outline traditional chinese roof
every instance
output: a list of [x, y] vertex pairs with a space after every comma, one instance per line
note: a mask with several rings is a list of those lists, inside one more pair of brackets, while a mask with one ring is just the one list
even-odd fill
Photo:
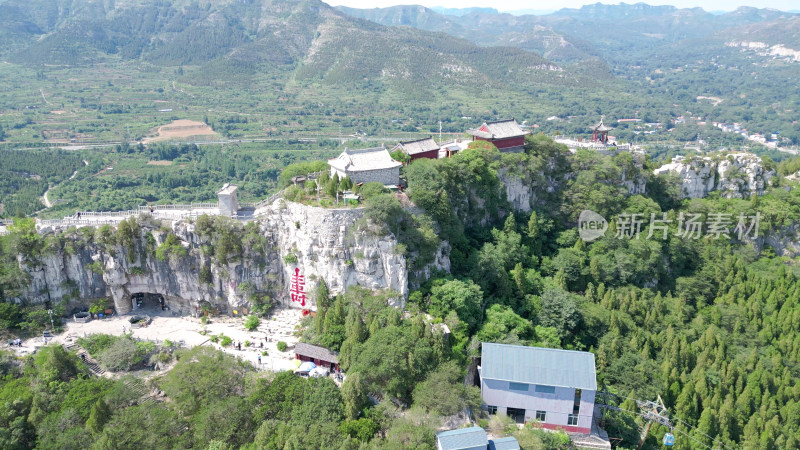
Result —
[[594, 354], [587, 352], [491, 343], [483, 343], [481, 359], [481, 378], [542, 385], [592, 390], [597, 390]]
[[467, 133], [473, 136], [486, 139], [501, 139], [526, 135], [527, 133], [521, 129], [515, 119], [508, 120], [504, 120], [491, 122], [485, 122], [482, 126], [477, 129], [473, 129], [467, 130]]
[[409, 156], [432, 151], [438, 151], [440, 147], [431, 137], [411, 141], [401, 142], [393, 149], [401, 149]]
[[488, 440], [485, 430], [480, 427], [472, 427], [468, 428], [446, 431], [437, 434], [437, 438], [440, 450], [458, 450], [478, 448], [486, 448], [488, 444]]
[[330, 350], [326, 348], [300, 342], [295, 345], [295, 352], [296, 354], [323, 361], [338, 364], [338, 355]]
[[600, 122], [596, 125], [591, 128], [594, 131], [602, 132], [606, 132], [611, 130], [614, 129], [604, 124], [603, 118], [601, 118]]
[[377, 148], [361, 149], [346, 149], [337, 158], [328, 160], [328, 164], [332, 167], [343, 172], [353, 172], [379, 170], [393, 168], [402, 166], [402, 164], [392, 158], [386, 148], [382, 147]]
[[218, 195], [222, 194], [224, 195], [228, 195], [232, 194], [237, 191], [238, 187], [235, 185], [231, 185], [233, 184], [226, 183], [221, 190], [217, 192]]

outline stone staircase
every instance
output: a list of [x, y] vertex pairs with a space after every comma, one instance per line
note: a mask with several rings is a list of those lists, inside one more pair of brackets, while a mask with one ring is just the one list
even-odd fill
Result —
[[[78, 344], [77, 340], [64, 344], [64, 348], [68, 351], [74, 352], [78, 355], [86, 354], [85, 359], [81, 358], [93, 376], [102, 377], [108, 377], [105, 370], [99, 364], [85, 349]], [[152, 405], [156, 400], [147, 392], [144, 386], [135, 379], [127, 377], [120, 380], [128, 391], [132, 392], [138, 396], [138, 404], [143, 405]]]

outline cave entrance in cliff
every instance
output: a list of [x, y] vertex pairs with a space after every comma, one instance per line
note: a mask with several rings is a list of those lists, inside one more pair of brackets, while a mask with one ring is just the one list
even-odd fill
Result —
[[155, 293], [145, 293], [141, 292], [139, 293], [135, 293], [131, 295], [131, 299], [133, 311], [137, 313], [146, 312], [157, 312], [170, 310], [166, 297], [161, 294]]

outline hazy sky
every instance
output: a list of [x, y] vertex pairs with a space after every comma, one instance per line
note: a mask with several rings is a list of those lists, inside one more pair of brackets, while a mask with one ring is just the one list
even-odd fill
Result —
[[[426, 6], [442, 6], [452, 8], [461, 8], [477, 6], [490, 7], [503, 11], [527, 9], [540, 10], [555, 10], [566, 7], [577, 8], [585, 4], [596, 4], [598, 0], [591, 1], [587, 0], [505, 0], [501, 1], [481, 0], [413, 0], [400, 1], [394, 0], [330, 0], [326, 2], [334, 6], [343, 5], [358, 8], [371, 8], [398, 5], [420, 4]], [[800, 9], [800, 1], [796, 0], [680, 0], [655, 1], [629, 0], [625, 2], [631, 4], [641, 1], [653, 5], [660, 5], [667, 4], [682, 8], [699, 6], [708, 11], [732, 10], [744, 5], [762, 8], [771, 8], [783, 10], [793, 10]], [[618, 1], [606, 1], [600, 3], [618, 4]]]

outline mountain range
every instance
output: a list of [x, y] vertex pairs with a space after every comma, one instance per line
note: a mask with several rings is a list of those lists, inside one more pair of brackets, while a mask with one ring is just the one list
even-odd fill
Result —
[[86, 0], [9, 0], [0, 2], [0, 40], [7, 45], [0, 46], [0, 57], [13, 62], [31, 65], [84, 65], [119, 60], [139, 60], [164, 66], [221, 64], [238, 72], [254, 72], [288, 68], [299, 79], [320, 79], [334, 84], [367, 78], [403, 81], [429, 81], [441, 78], [468, 85], [519, 82], [526, 76], [554, 65], [537, 54], [510, 47], [489, 49], [452, 36], [411, 29], [393, 29], [368, 21], [350, 17], [317, 0], [277, 0], [205, 2], [187, 1], [166, 2], [143, 0], [97, 2]]
[[443, 14], [421, 6], [400, 6], [370, 9], [338, 8], [349, 15], [392, 26], [405, 25], [431, 31], [442, 32], [467, 39], [484, 46], [501, 45], [513, 46], [540, 53], [545, 57], [558, 62], [571, 62], [591, 59], [601, 55], [610, 63], [624, 65], [631, 54], [688, 39], [705, 37], [725, 29], [742, 25], [765, 22], [789, 17], [794, 14], [774, 10], [745, 7], [723, 14], [713, 14], [700, 8], [680, 9], [673, 6], [653, 6], [642, 3], [611, 5], [597, 3], [577, 9], [565, 8], [548, 15], [514, 15], [506, 13], [471, 11], [456, 16]]
[[[96, 66], [125, 63], [125, 75], [136, 78], [146, 71], [160, 71], [188, 89], [217, 86], [213, 103], [223, 102], [239, 112], [257, 112], [268, 104], [280, 113], [280, 102], [299, 102], [288, 107], [314, 115], [308, 106], [323, 96], [347, 111], [340, 114], [365, 118], [426, 115], [425, 122], [436, 123], [440, 118], [524, 116], [538, 123], [553, 115], [581, 117], [573, 130], [582, 130], [601, 113], [620, 118], [646, 111], [654, 121], [669, 121], [688, 110], [712, 120], [745, 122], [791, 134], [800, 108], [800, 95], [795, 88], [800, 75], [800, 64], [790, 53], [799, 50], [800, 15], [779, 11], [746, 7], [719, 15], [700, 10], [642, 4], [588, 5], [578, 9], [563, 9], [548, 15], [514, 15], [483, 8], [440, 12], [417, 5], [369, 9], [334, 8], [318, 0], [101, 0], [0, 0], [0, 60], [39, 72], [47, 80], [47, 72], [67, 68], [91, 75]], [[187, 107], [208, 110], [199, 100], [209, 96], [199, 91], [183, 99]], [[42, 89], [63, 89], [56, 78]], [[753, 110], [752, 105], [770, 105], [773, 110]], [[239, 100], [239, 92], [246, 92], [251, 100]], [[712, 104], [697, 99], [714, 97]], [[15, 84], [1, 85], [7, 92]]]

